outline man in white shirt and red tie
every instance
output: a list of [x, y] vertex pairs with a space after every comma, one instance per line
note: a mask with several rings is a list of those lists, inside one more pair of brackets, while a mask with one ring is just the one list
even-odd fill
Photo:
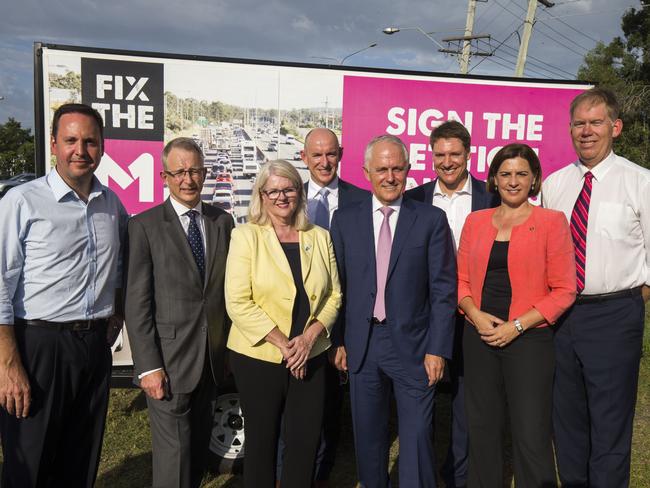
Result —
[[564, 487], [616, 488], [629, 486], [631, 439], [644, 325], [644, 304], [650, 297], [650, 171], [612, 152], [613, 140], [621, 134], [623, 124], [619, 117], [619, 107], [614, 94], [602, 88], [593, 88], [576, 97], [571, 104], [571, 137], [579, 159], [548, 177], [543, 185], [543, 202], [545, 207], [563, 211], [569, 219], [576, 252], [577, 302], [558, 323], [556, 331], [556, 374], [554, 392], [554, 420], [555, 442], [560, 479]]

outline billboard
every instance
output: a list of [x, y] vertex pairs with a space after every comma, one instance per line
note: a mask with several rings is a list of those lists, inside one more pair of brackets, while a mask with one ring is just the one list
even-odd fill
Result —
[[[435, 177], [428, 137], [433, 128], [448, 119], [461, 121], [472, 134], [470, 172], [484, 180], [492, 157], [505, 143], [526, 142], [538, 152], [546, 176], [575, 158], [568, 133], [570, 100], [590, 86], [583, 83], [438, 75], [423, 73], [276, 63], [176, 55], [137, 53], [46, 45], [41, 48], [43, 99], [42, 134], [48, 134], [52, 112], [63, 103], [78, 100], [96, 107], [105, 118], [105, 154], [96, 175], [118, 194], [132, 215], [162, 202], [166, 194], [159, 174], [162, 169], [161, 152], [166, 142], [181, 135], [195, 138], [203, 147], [207, 161], [220, 171], [219, 161], [232, 161], [231, 173], [238, 179], [237, 161], [241, 140], [251, 140], [257, 148], [257, 165], [271, 159], [290, 159], [306, 180], [307, 171], [299, 156], [305, 134], [313, 127], [328, 127], [338, 134], [345, 149], [340, 166], [341, 177], [362, 187], [369, 187], [362, 170], [364, 149], [369, 140], [380, 134], [392, 134], [401, 138], [409, 148], [411, 168], [407, 187], [414, 187]], [[241, 181], [231, 204], [236, 218], [241, 218], [247, 204], [246, 192], [252, 185]], [[44, 140], [45, 161], [51, 160]], [[208, 192], [215, 190], [208, 184]]]

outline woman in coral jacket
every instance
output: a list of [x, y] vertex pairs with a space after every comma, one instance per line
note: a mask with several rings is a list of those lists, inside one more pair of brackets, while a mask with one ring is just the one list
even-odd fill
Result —
[[463, 338], [466, 405], [470, 445], [468, 487], [503, 487], [504, 422], [509, 418], [512, 437], [514, 474], [516, 487], [556, 487], [556, 479], [552, 442], [551, 408], [554, 367], [553, 333], [550, 327], [574, 301], [576, 292], [576, 276], [573, 245], [568, 223], [563, 213], [534, 206], [528, 200], [539, 193], [542, 181], [541, 166], [535, 151], [525, 144], [509, 144], [496, 154], [490, 166], [487, 183], [489, 192], [498, 193], [502, 202], [499, 207], [478, 211], [469, 215], [463, 228], [458, 254], [459, 306], [466, 316], [466, 329]]
[[281, 419], [283, 423], [285, 447], [281, 483], [282, 488], [302, 488], [311, 486], [313, 466], [320, 435], [325, 395], [326, 350], [330, 347], [329, 335], [341, 303], [341, 294], [333, 248], [328, 232], [308, 222], [305, 209], [306, 197], [302, 181], [293, 165], [284, 161], [270, 161], [262, 167], [253, 186], [248, 223], [233, 229], [226, 268], [225, 293], [227, 310], [232, 322], [227, 344], [230, 351], [230, 364], [239, 393], [246, 426], [246, 458], [244, 466], [244, 487], [249, 488], [275, 487], [276, 456]]

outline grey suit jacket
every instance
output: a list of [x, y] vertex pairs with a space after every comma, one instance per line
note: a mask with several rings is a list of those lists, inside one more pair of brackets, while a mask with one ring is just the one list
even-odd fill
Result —
[[229, 324], [225, 308], [224, 289], [224, 276], [231, 231], [234, 225], [232, 217], [224, 211], [203, 203], [203, 215], [207, 242], [205, 280], [203, 285], [185, 233], [172, 204], [168, 201], [132, 218], [128, 224], [129, 244], [125, 309], [125, 319], [135, 367], [134, 382], [138, 384], [137, 375], [150, 370], [164, 368], [169, 378], [171, 393], [188, 393], [194, 390], [200, 379], [205, 361], [210, 360], [215, 383], [220, 380], [223, 372], [223, 356]]

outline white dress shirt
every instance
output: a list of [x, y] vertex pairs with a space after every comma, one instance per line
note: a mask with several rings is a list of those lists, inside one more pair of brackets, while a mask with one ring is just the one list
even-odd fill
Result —
[[[372, 200], [372, 205], [373, 227], [374, 234], [375, 252], [377, 248], [380, 230], [384, 219], [384, 214], [379, 210], [384, 206], [373, 193]], [[403, 197], [401, 197], [388, 206], [394, 210], [389, 217], [389, 225], [391, 232], [391, 239], [394, 241], [398, 217]]]
[[[338, 185], [338, 177], [335, 177], [326, 188], [330, 191], [327, 197], [329, 208], [330, 225], [334, 213], [338, 207], [338, 194], [339, 190]], [[323, 187], [315, 183], [310, 177], [308, 184], [308, 188], [307, 197], [308, 201], [316, 199], [320, 191]]]
[[[645, 284], [650, 286], [650, 171], [612, 153], [591, 170], [593, 175], [587, 234], [585, 294], [601, 294], [634, 288]], [[563, 211], [570, 222], [574, 205], [583, 186], [585, 173], [590, 170], [577, 161], [550, 175], [543, 184], [542, 200], [545, 207]]]
[[438, 178], [435, 183], [432, 204], [445, 212], [450, 227], [453, 235], [455, 249], [457, 252], [463, 226], [467, 217], [471, 213], [472, 203], [472, 181], [468, 175], [465, 185], [459, 190], [454, 192], [450, 198], [440, 187]]
[[191, 209], [182, 204], [174, 199], [171, 195], [170, 200], [172, 206], [179, 218], [182, 227], [187, 237], [188, 234], [190, 219], [187, 214], [190, 210], [194, 210], [198, 213], [196, 220], [201, 233], [204, 250], [206, 267], [207, 269], [207, 252], [205, 252], [207, 245], [205, 229], [205, 225], [203, 217], [202, 202], [200, 201], [196, 206]]

